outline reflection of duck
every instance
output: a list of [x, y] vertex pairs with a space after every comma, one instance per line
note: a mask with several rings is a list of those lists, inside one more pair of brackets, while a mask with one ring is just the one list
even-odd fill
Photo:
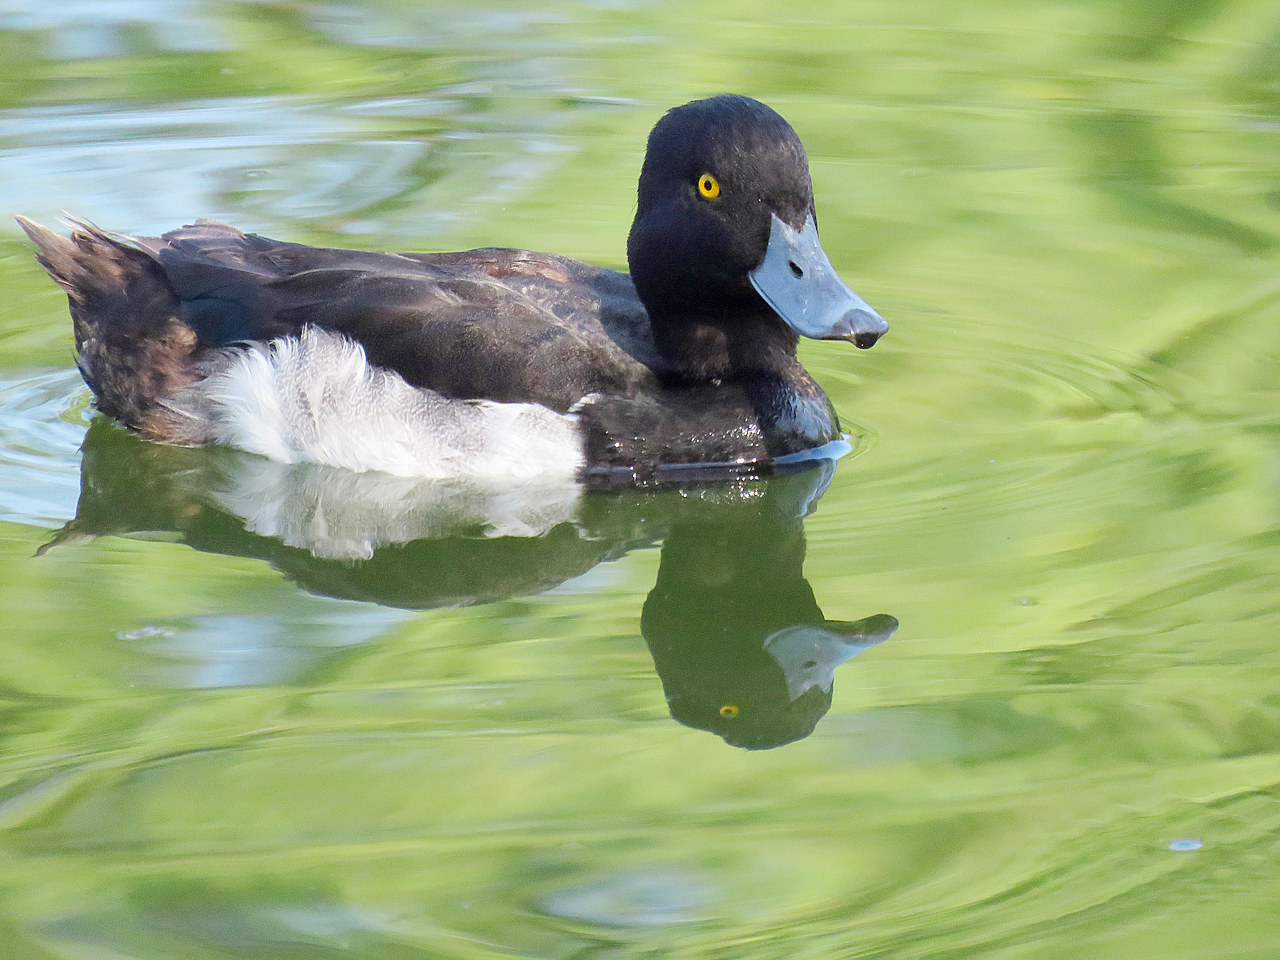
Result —
[[120, 237], [77, 223], [70, 241], [24, 219], [43, 265], [69, 293], [80, 366], [102, 410], [148, 437], [184, 444], [221, 442], [287, 462], [309, 461], [412, 476], [592, 474], [646, 476], [660, 464], [767, 463], [839, 441], [839, 422], [825, 395], [796, 359], [797, 334], [872, 346], [888, 325], [838, 279], [818, 241], [807, 158], [795, 131], [769, 107], [744, 97], [721, 96], [672, 109], [650, 135], [628, 247], [631, 277], [548, 254], [494, 249], [434, 255], [399, 255], [320, 249], [269, 240], [206, 220], [155, 239]]
[[891, 636], [899, 624], [892, 616], [876, 615], [854, 622], [826, 621], [801, 570], [806, 546], [799, 516], [777, 508], [776, 496], [794, 482], [775, 483], [764, 503], [745, 503], [731, 524], [694, 518], [675, 524], [664, 539], [658, 579], [645, 604], [641, 624], [674, 718], [687, 725], [715, 732], [732, 745], [755, 749], [773, 747], [806, 737], [831, 706], [834, 667]]
[[830, 462], [761, 481], [587, 494], [574, 482], [505, 490], [492, 483], [408, 480], [301, 464], [285, 468], [233, 450], [207, 451], [143, 443], [99, 417], [86, 435], [78, 512], [54, 543], [116, 533], [173, 531], [198, 550], [263, 558], [310, 592], [413, 609], [489, 602], [546, 590], [639, 547], [662, 543], [659, 573], [640, 620], [673, 716], [685, 724], [714, 731], [738, 747], [772, 747], [806, 736], [831, 705], [832, 670], [855, 653], [891, 636], [898, 623], [884, 614], [851, 623], [825, 620], [803, 575], [804, 521], [835, 472]]
[[632, 523], [614, 535], [607, 527], [594, 532], [575, 519], [583, 489], [574, 482], [500, 486], [477, 480], [436, 481], [389, 477], [376, 472], [358, 473], [310, 464], [280, 466], [234, 450], [206, 450], [145, 443], [98, 417], [84, 439], [78, 512], [50, 544], [139, 532], [173, 532], [193, 548], [207, 552], [263, 559], [312, 593], [414, 609], [483, 603], [547, 590], [644, 541]]

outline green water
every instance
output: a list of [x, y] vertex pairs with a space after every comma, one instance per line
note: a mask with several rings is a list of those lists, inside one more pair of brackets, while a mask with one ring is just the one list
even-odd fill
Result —
[[[1280, 2], [1134, 0], [503, 3], [12, 0], [0, 4], [0, 208], [52, 221], [63, 209], [120, 230], [154, 231], [206, 214], [286, 239], [395, 250], [529, 245], [620, 267], [645, 133], [665, 107], [725, 89], [764, 98], [791, 120], [810, 150], [825, 248], [842, 273], [893, 325], [874, 351], [806, 342], [802, 356], [836, 402], [856, 448], [834, 472], [697, 490], [545, 496], [503, 515], [503, 492], [387, 489], [323, 471], [281, 471], [250, 456], [149, 446], [95, 420], [72, 364], [65, 301], [34, 264], [15, 227], [0, 227], [0, 959], [393, 958], [1275, 958], [1280, 945]], [[826, 650], [816, 668], [797, 661], [807, 642]]]

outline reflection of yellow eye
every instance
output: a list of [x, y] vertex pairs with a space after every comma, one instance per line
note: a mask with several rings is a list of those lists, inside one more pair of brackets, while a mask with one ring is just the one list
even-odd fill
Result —
[[736, 717], [739, 713], [739, 708], [735, 705], [731, 704], [727, 704], [720, 707], [718, 711], [721, 717], [730, 718]]
[[699, 192], [704, 198], [713, 199], [720, 195], [720, 186], [717, 180], [709, 174], [704, 174], [699, 178], [698, 185]]

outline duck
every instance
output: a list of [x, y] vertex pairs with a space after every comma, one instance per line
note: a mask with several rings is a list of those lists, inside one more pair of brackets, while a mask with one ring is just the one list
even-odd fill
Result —
[[117, 234], [73, 218], [69, 238], [24, 217], [16, 218], [36, 247], [36, 259], [69, 297], [77, 364], [99, 411], [149, 440], [186, 445], [227, 445], [275, 459], [426, 478], [470, 476], [524, 480], [606, 477], [644, 483], [664, 473], [744, 466], [764, 473], [842, 444], [840, 421], [828, 397], [796, 357], [800, 336], [872, 347], [889, 328], [885, 320], [841, 280], [820, 243], [807, 152], [791, 125], [771, 107], [747, 96], [724, 94], [673, 107], [658, 120], [648, 138], [627, 245], [628, 274], [552, 254], [503, 247], [420, 254], [331, 249], [278, 241], [205, 218], [155, 237]]

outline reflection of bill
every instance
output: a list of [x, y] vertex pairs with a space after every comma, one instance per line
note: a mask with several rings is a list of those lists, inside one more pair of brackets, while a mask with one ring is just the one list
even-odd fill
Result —
[[483, 603], [547, 590], [634, 549], [661, 543], [660, 571], [641, 615], [641, 629], [659, 672], [672, 716], [690, 726], [714, 731], [731, 744], [751, 748], [777, 746], [807, 736], [831, 705], [834, 669], [853, 655], [892, 636], [898, 622], [885, 614], [851, 622], [825, 620], [803, 575], [804, 521], [834, 475], [834, 461], [766, 479], [589, 494], [575, 484], [526, 486], [420, 481], [306, 465], [284, 465], [228, 449], [193, 449], [145, 443], [98, 418], [85, 438], [78, 514], [52, 542], [128, 532], [172, 531], [197, 550], [265, 559], [310, 592], [415, 609]]
[[784, 628], [768, 636], [762, 646], [782, 671], [786, 682], [788, 698], [795, 700], [812, 688], [817, 687], [830, 694], [832, 688], [835, 668], [865, 650], [889, 638], [897, 627], [897, 620], [886, 615], [876, 615], [854, 623], [826, 622], [819, 624], [800, 624]]
[[[777, 747], [809, 735], [831, 706], [835, 668], [865, 650], [888, 639], [899, 627], [896, 618], [882, 614], [851, 622], [828, 621], [788, 626], [767, 636], [762, 643], [750, 627], [718, 644], [705, 644], [691, 636], [679, 651], [668, 649], [661, 653], [652, 638], [650, 644], [661, 675], [672, 715], [683, 724], [715, 732], [732, 745], [753, 749]], [[699, 655], [711, 658], [710, 663], [698, 664]]]

